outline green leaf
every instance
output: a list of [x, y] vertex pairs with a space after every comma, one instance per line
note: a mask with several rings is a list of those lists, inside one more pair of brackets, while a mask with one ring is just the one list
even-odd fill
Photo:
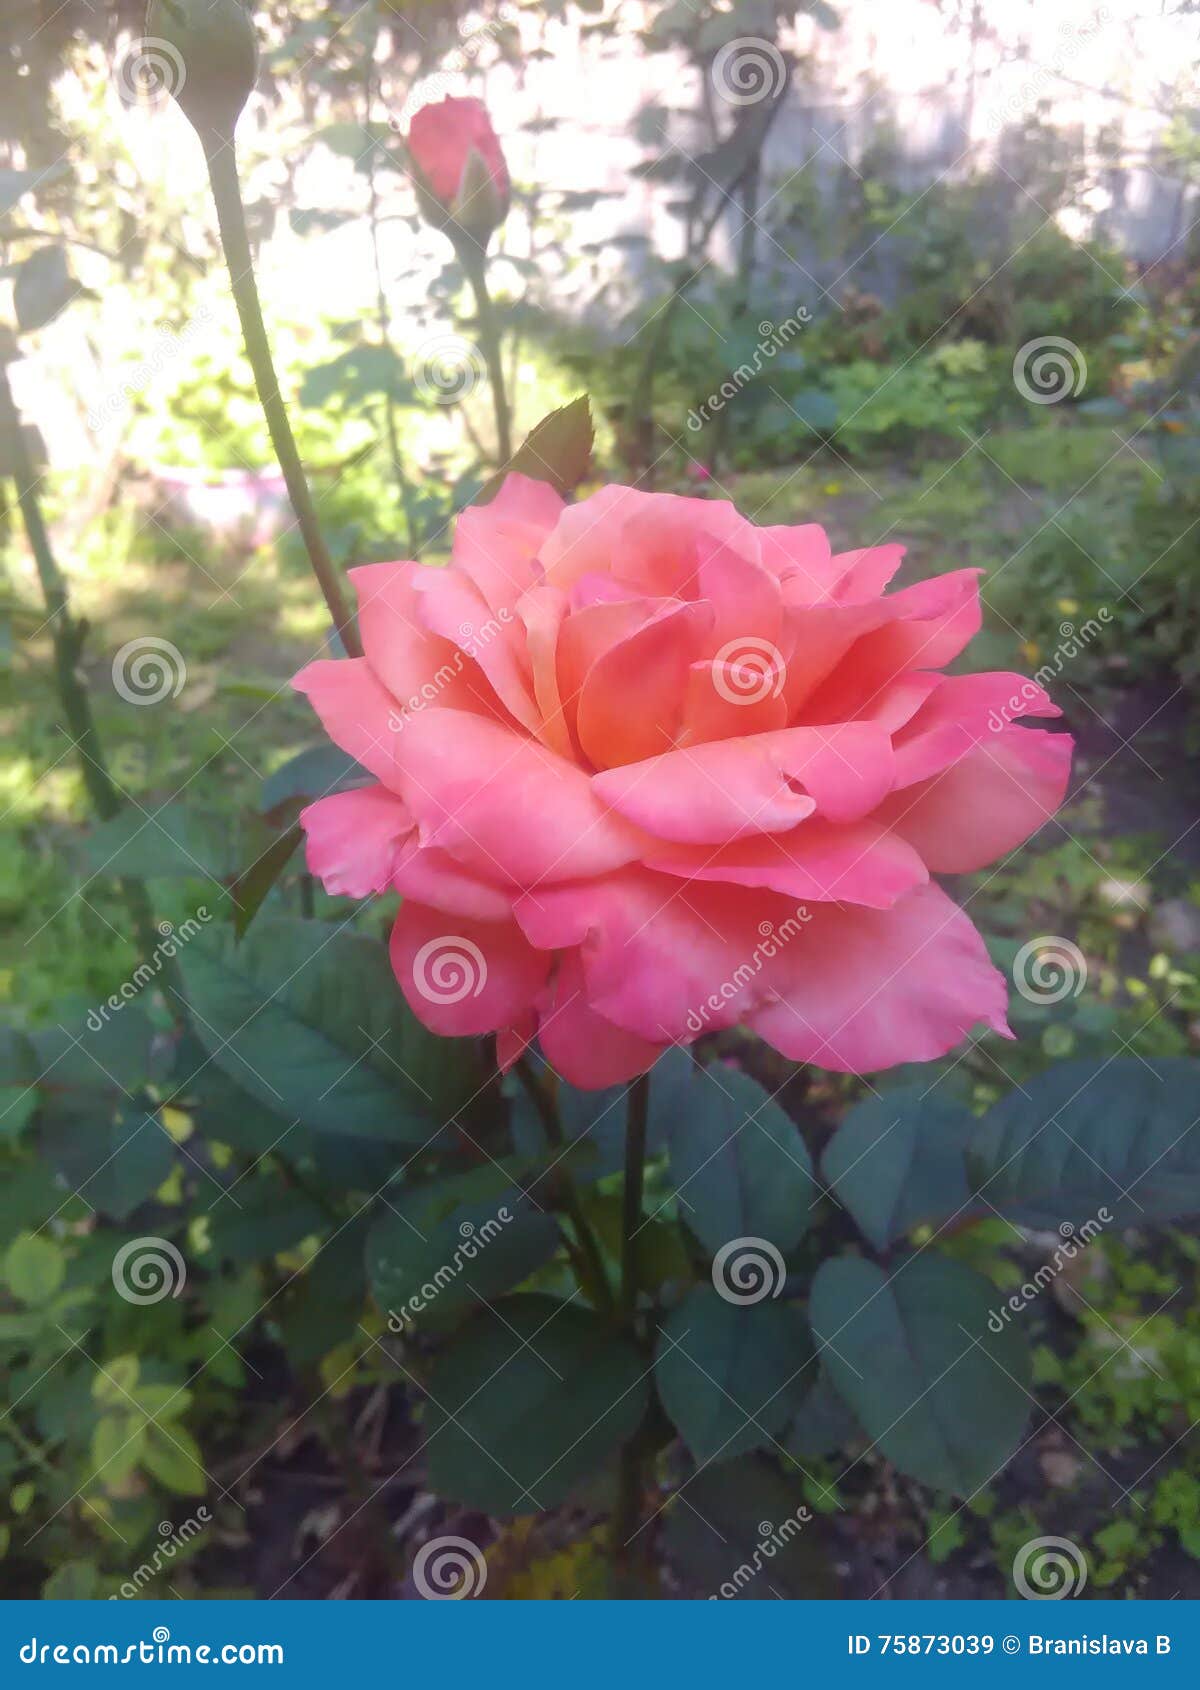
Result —
[[797, 1127], [752, 1078], [724, 1065], [715, 1063], [709, 1070], [693, 1066], [677, 1094], [669, 1134], [672, 1176], [679, 1194], [682, 1215], [701, 1242], [714, 1254], [737, 1239], [764, 1240], [781, 1253], [796, 1246], [811, 1222], [814, 1194], [810, 1158]]
[[861, 1258], [841, 1257], [824, 1261], [814, 1279], [809, 1316], [824, 1368], [875, 1444], [903, 1472], [936, 1489], [966, 1496], [990, 1481], [1017, 1447], [1029, 1410], [1030, 1359], [1020, 1334], [1008, 1324], [997, 1335], [988, 1324], [999, 1295], [990, 1281], [946, 1257], [930, 1253], [909, 1257], [890, 1274]]
[[649, 1396], [644, 1366], [636, 1350], [591, 1312], [536, 1294], [504, 1299], [493, 1311], [481, 1311], [436, 1362], [429, 1385], [427, 1454], [432, 1485], [440, 1494], [496, 1515], [527, 1514], [559, 1505], [580, 1481], [595, 1474], [639, 1425]]
[[96, 1422], [91, 1444], [91, 1461], [95, 1476], [108, 1489], [118, 1488], [137, 1466], [145, 1447], [148, 1422], [138, 1422], [125, 1415], [104, 1415]]
[[18, 267], [13, 292], [18, 329], [22, 332], [29, 332], [46, 326], [66, 308], [80, 292], [80, 285], [71, 274], [65, 249], [56, 245], [46, 245], [39, 248]]
[[456, 1181], [445, 1180], [388, 1198], [388, 1205], [371, 1230], [367, 1247], [367, 1268], [372, 1291], [379, 1308], [400, 1324], [450, 1321], [475, 1310], [481, 1302], [491, 1302], [516, 1287], [554, 1255], [561, 1239], [553, 1215], [538, 1212], [515, 1186], [500, 1200], [457, 1202], [447, 1211], [437, 1209], [438, 1201], [452, 1200]]
[[408, 402], [414, 396], [414, 388], [406, 377], [403, 362], [389, 346], [361, 345], [348, 350], [329, 362], [311, 367], [306, 374], [300, 388], [300, 401], [305, 407], [323, 408], [336, 399], [346, 407], [359, 406], [370, 399], [389, 394]]
[[91, 1392], [93, 1399], [99, 1404], [119, 1407], [132, 1406], [130, 1399], [137, 1387], [140, 1371], [140, 1364], [137, 1355], [119, 1355], [106, 1362], [103, 1368], [97, 1371], [92, 1381]]
[[212, 819], [203, 819], [182, 804], [167, 803], [153, 813], [130, 807], [92, 829], [85, 849], [91, 872], [140, 878], [192, 878], [222, 883], [229, 866], [226, 828]]
[[371, 783], [373, 778], [356, 760], [328, 742], [322, 742], [305, 748], [278, 767], [262, 783], [260, 806], [264, 814], [271, 816], [287, 802], [307, 803], [335, 793]]
[[829, 1184], [874, 1246], [880, 1250], [921, 1223], [942, 1220], [966, 1209], [970, 1201], [966, 1178], [964, 1154], [971, 1118], [964, 1110], [926, 1095], [928, 1088], [911, 1087], [868, 1098], [853, 1109], [838, 1128], [822, 1157], [822, 1169]]
[[25, 1233], [14, 1239], [4, 1258], [4, 1277], [10, 1291], [19, 1302], [34, 1306], [48, 1302], [60, 1288], [65, 1277], [66, 1261], [61, 1248], [50, 1237]]
[[219, 1260], [236, 1263], [267, 1260], [308, 1237], [329, 1230], [331, 1223], [324, 1210], [305, 1193], [288, 1187], [272, 1176], [266, 1175], [240, 1182], [211, 1209], [209, 1235], [213, 1253]]
[[514, 471], [551, 484], [565, 497], [586, 477], [590, 466], [594, 434], [588, 395], [581, 396], [551, 413], [536, 425], [502, 471], [485, 483], [473, 502], [486, 505], [496, 496], [506, 474]]
[[165, 1429], [148, 1423], [140, 1455], [140, 1464], [173, 1493], [188, 1496], [205, 1494], [207, 1483], [200, 1451], [191, 1435], [176, 1423]]
[[175, 1152], [171, 1139], [153, 1114], [142, 1108], [121, 1104], [105, 1119], [52, 1114], [47, 1118], [42, 1137], [44, 1153], [95, 1210], [119, 1220], [124, 1220], [160, 1187], [174, 1166]]
[[746, 1306], [729, 1303], [710, 1286], [696, 1286], [672, 1313], [662, 1328], [655, 1361], [655, 1381], [662, 1403], [698, 1463], [731, 1458], [772, 1443], [815, 1378], [813, 1349], [805, 1323], [795, 1308], [769, 1300]]
[[968, 1144], [968, 1166], [972, 1185], [987, 1205], [1019, 1223], [1040, 1228], [1081, 1227], [1089, 1221], [1120, 1226], [1165, 1222], [1200, 1211], [1200, 1135], [1196, 1100], [1200, 1090], [1200, 1065], [1184, 1059], [1155, 1059], [1152, 1064], [1131, 1058], [1102, 1061], [1079, 1061], [1055, 1066], [1004, 1097], [975, 1125]]
[[819, 1459], [831, 1454], [863, 1436], [861, 1429], [848, 1405], [834, 1388], [826, 1371], [822, 1368], [814, 1384], [800, 1404], [795, 1416], [784, 1434], [783, 1442], [789, 1454], [801, 1461]]
[[42, 1593], [43, 1600], [91, 1600], [96, 1597], [99, 1583], [98, 1569], [92, 1562], [83, 1560], [71, 1560], [58, 1567], [43, 1584]]
[[283, 832], [240, 873], [232, 887], [234, 907], [234, 930], [238, 938], [243, 937], [268, 894], [280, 878], [301, 842], [303, 831], [298, 821]]
[[197, 1037], [216, 1064], [253, 1098], [277, 1114], [315, 1130], [422, 1145], [473, 1091], [473, 1063], [463, 1041], [437, 1040], [421, 1028], [404, 1005], [382, 944], [345, 928], [275, 917], [258, 922], [240, 946], [208, 936], [191, 941], [181, 958], [188, 999], [194, 1011]]
[[828, 1598], [835, 1594], [829, 1541], [814, 1519], [798, 1477], [781, 1472], [776, 1461], [753, 1455], [704, 1467], [685, 1482], [667, 1512], [664, 1535], [669, 1560], [698, 1591], [718, 1599], [763, 1600]]

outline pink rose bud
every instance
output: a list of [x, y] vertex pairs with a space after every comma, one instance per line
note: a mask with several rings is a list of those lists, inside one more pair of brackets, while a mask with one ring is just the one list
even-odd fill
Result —
[[507, 214], [510, 197], [510, 181], [503, 152], [484, 103], [476, 98], [448, 98], [420, 109], [412, 118], [407, 139], [408, 154], [423, 214], [429, 222], [452, 236], [460, 230], [483, 248]]

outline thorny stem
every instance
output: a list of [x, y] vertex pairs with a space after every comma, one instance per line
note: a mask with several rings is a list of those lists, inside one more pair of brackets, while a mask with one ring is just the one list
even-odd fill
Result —
[[247, 353], [267, 425], [309, 559], [345, 651], [352, 657], [362, 656], [361, 641], [342, 594], [341, 585], [319, 526], [311, 494], [281, 393], [262, 312], [248, 236], [233, 137], [203, 131], [202, 137], [224, 252]]

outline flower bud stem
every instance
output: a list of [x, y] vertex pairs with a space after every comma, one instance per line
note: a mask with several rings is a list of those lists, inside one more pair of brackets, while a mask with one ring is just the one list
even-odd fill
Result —
[[498, 456], [501, 470], [508, 465], [513, 455], [510, 410], [505, 383], [499, 326], [494, 305], [487, 284], [486, 274], [487, 256], [476, 244], [463, 241], [459, 246], [459, 256], [472, 287], [477, 307], [481, 348], [486, 362], [494, 409]]
[[353, 658], [363, 655], [360, 639], [343, 597], [340, 581], [320, 530], [309, 487], [279, 387], [261, 307], [247, 231], [233, 136], [201, 132], [224, 252], [247, 353], [273, 445], [287, 488], [290, 500], [314, 573], [346, 653]]

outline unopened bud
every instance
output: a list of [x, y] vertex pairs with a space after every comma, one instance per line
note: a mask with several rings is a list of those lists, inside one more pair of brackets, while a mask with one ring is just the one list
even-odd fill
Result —
[[229, 139], [257, 79], [258, 47], [254, 26], [243, 0], [151, 0], [146, 23], [147, 44], [167, 48], [175, 64], [170, 90], [203, 141]]

